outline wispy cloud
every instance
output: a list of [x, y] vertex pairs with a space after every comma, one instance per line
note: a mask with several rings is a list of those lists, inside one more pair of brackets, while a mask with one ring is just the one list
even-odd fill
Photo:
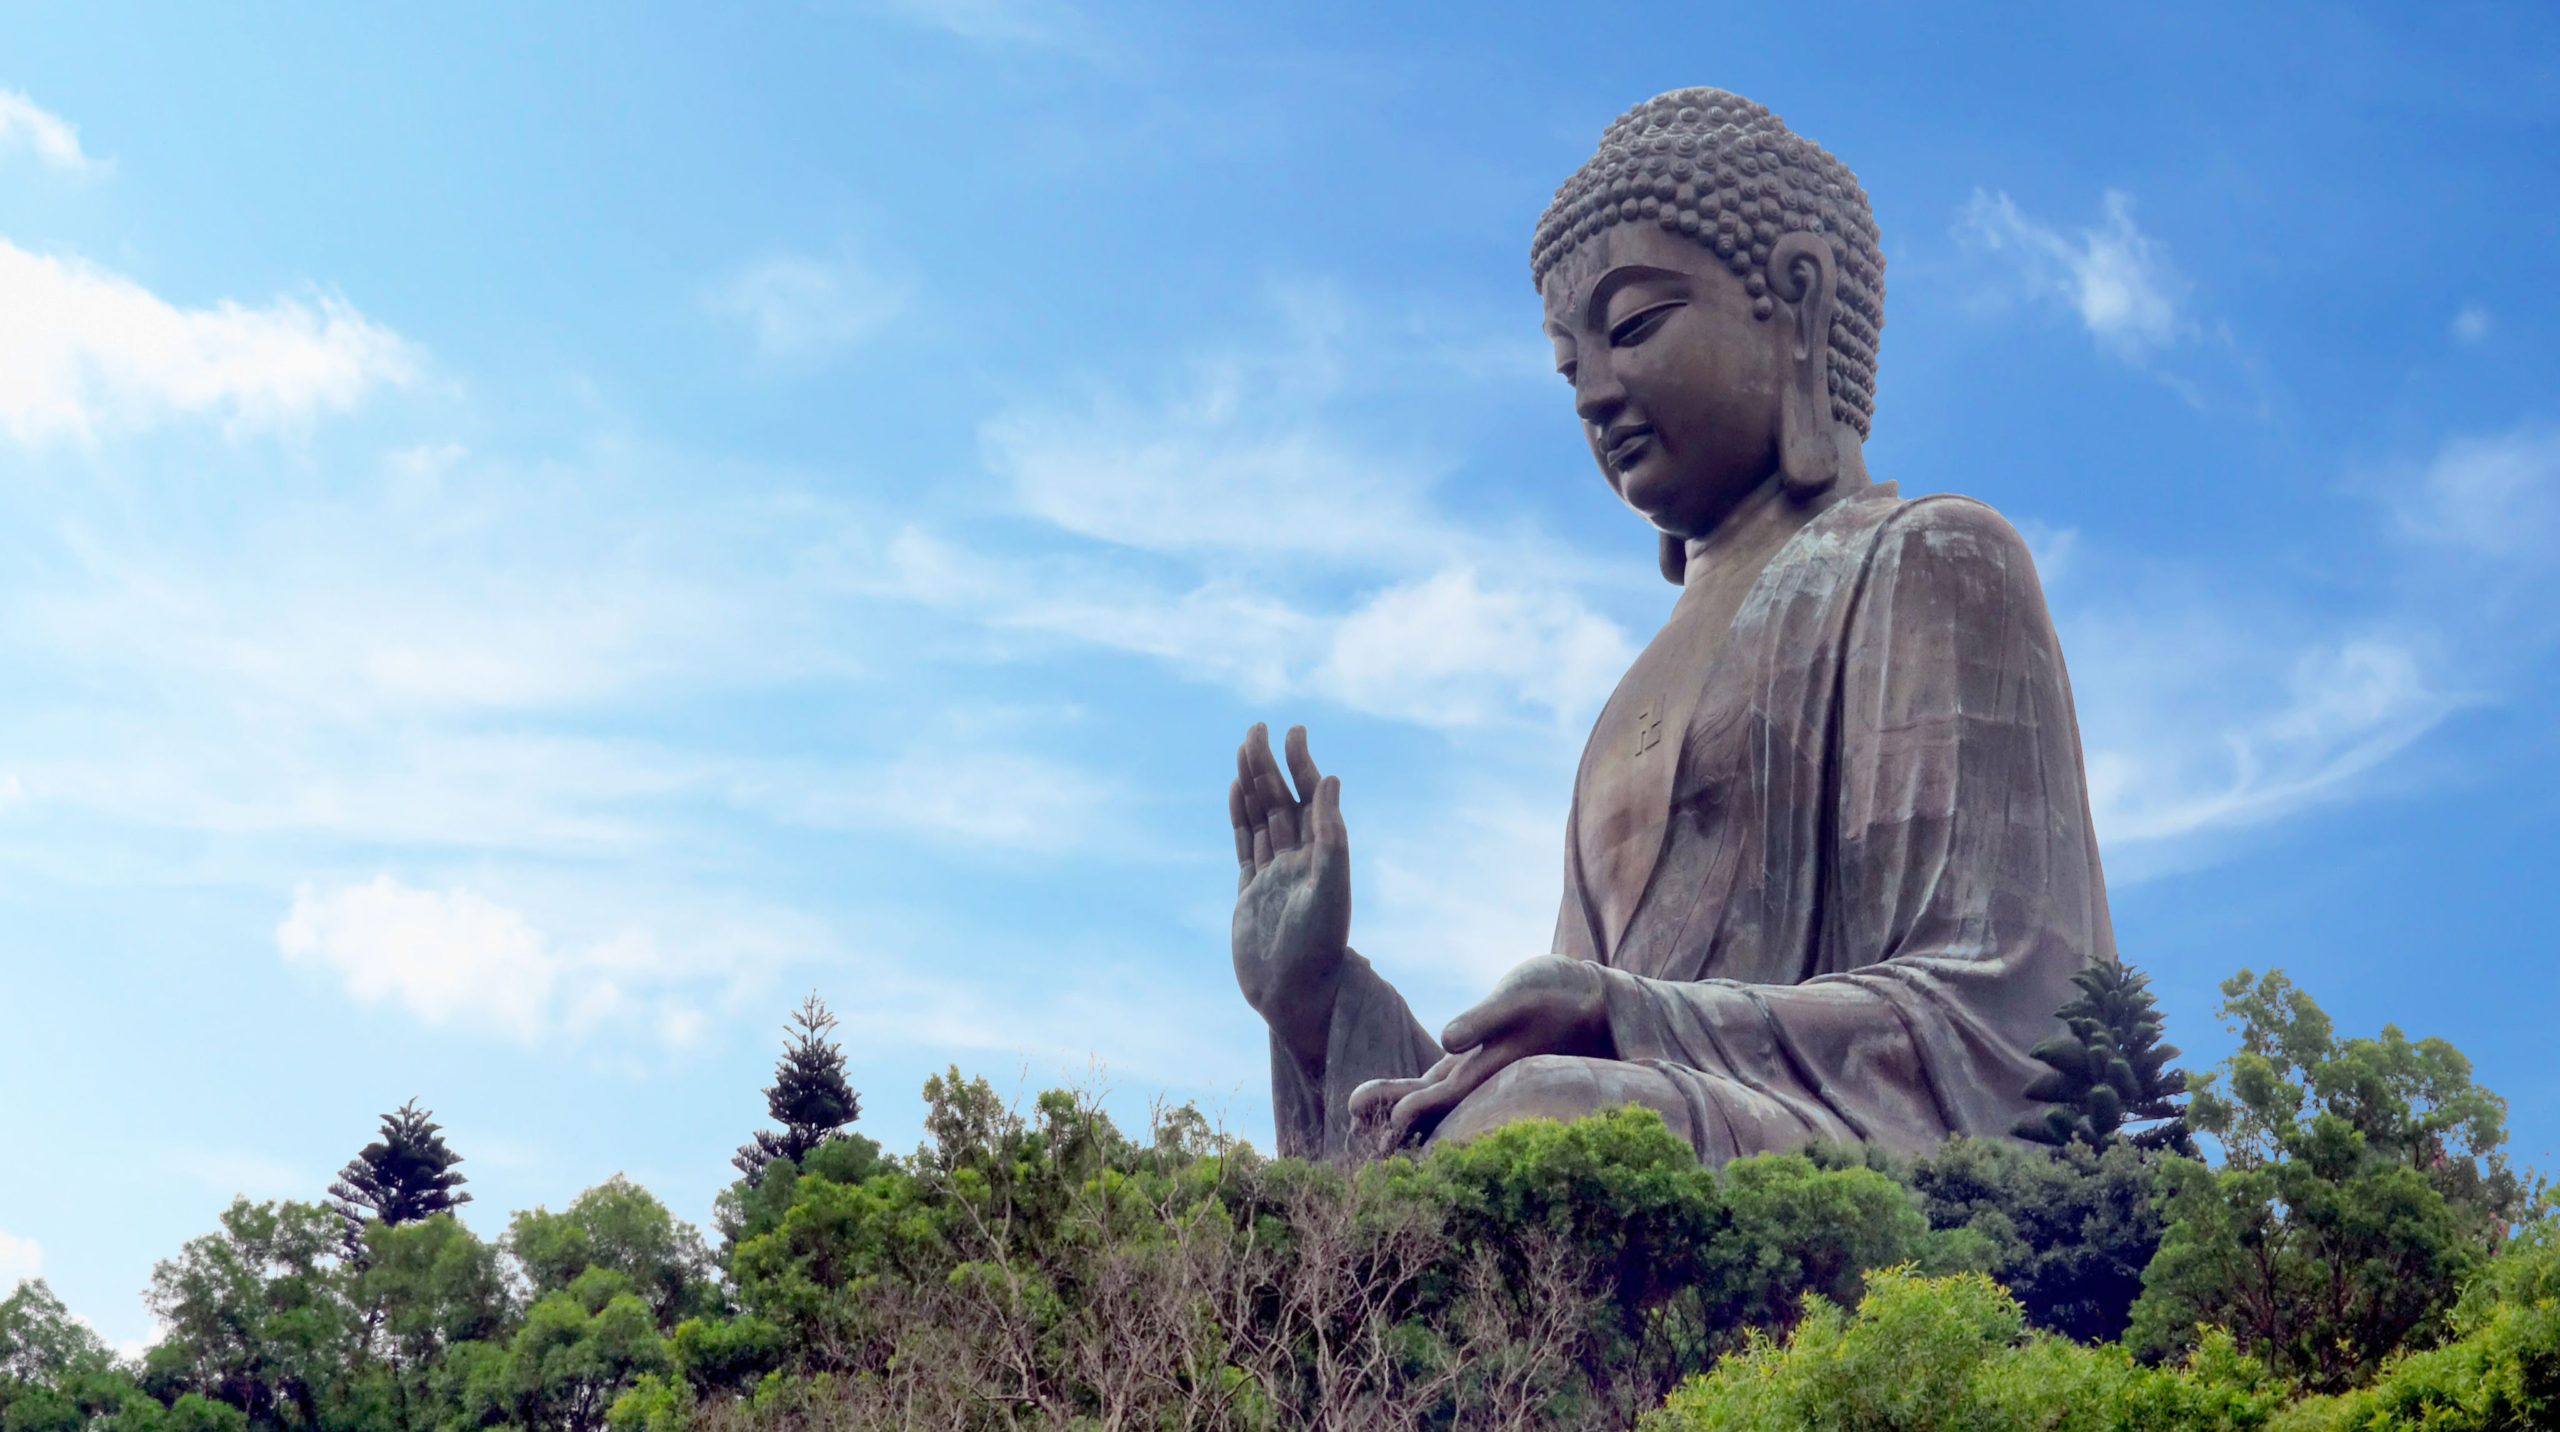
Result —
[[2468, 345], [2480, 343], [2488, 337], [2494, 325], [2493, 316], [2485, 306], [2475, 302], [2463, 304], [2449, 324], [2451, 334], [2458, 342]]
[[821, 940], [806, 922], [736, 910], [694, 912], [690, 929], [662, 931], [650, 920], [630, 919], [602, 938], [555, 939], [518, 908], [464, 885], [422, 889], [385, 874], [364, 882], [299, 888], [274, 936], [285, 959], [325, 971], [362, 1004], [396, 1004], [430, 1027], [493, 1035], [527, 1045], [610, 1029], [680, 1048], [700, 1038], [708, 1009], [723, 1007]]
[[822, 260], [796, 255], [773, 255], [751, 262], [713, 286], [703, 297], [705, 309], [715, 317], [741, 326], [751, 336], [762, 359], [785, 364], [804, 364], [823, 359], [874, 334], [899, 311], [905, 300], [904, 288], [850, 259]]
[[[1380, 334], [1353, 335], [1327, 304], [1293, 301], [1286, 340], [1263, 349], [1197, 359], [1163, 397], [1148, 402], [1105, 389], [1076, 402], [1025, 405], [997, 415], [981, 432], [986, 465], [1008, 484], [1019, 512], [1096, 545], [988, 569], [918, 529], [902, 534], [890, 551], [891, 570], [909, 596], [978, 613], [981, 620], [1139, 652], [1260, 699], [1300, 692], [1398, 720], [1449, 728], [1522, 720], [1564, 726], [1596, 706], [1633, 650], [1623, 630], [1593, 605], [1595, 589], [1629, 577], [1526, 531], [1456, 516], [1434, 497], [1446, 464], [1374, 440], [1360, 421], [1338, 410], [1342, 343], [1392, 347]], [[1447, 354], [1422, 351], [1375, 357], [1382, 368], [1424, 371]]]
[[47, 167], [71, 173], [92, 173], [108, 167], [105, 163], [84, 153], [75, 126], [34, 103], [24, 92], [0, 88], [0, 154], [20, 149], [31, 153]]
[[88, 437], [105, 429], [147, 426], [173, 416], [215, 416], [236, 432], [269, 428], [301, 421], [320, 409], [347, 409], [376, 386], [407, 381], [415, 371], [415, 356], [402, 338], [335, 297], [281, 298], [254, 309], [228, 300], [203, 308], [176, 307], [129, 279], [74, 258], [32, 253], [0, 240], [0, 343], [0, 427], [22, 444], [61, 436]]
[[2136, 226], [2131, 195], [2110, 189], [2103, 198], [2104, 220], [2099, 226], [2068, 233], [2025, 214], [2007, 194], [1977, 190], [1962, 215], [1960, 233], [2007, 264], [2013, 278], [2031, 298], [2057, 305], [2073, 314], [2104, 350], [2133, 363], [2176, 342], [2192, 329], [2181, 308], [2192, 286], [2172, 264], [2163, 245]]
[[2341, 612], [2219, 582], [2155, 571], [2074, 542], [2069, 572], [2046, 573], [2068, 650], [2083, 729], [2090, 787], [2114, 875], [2125, 879], [2199, 858], [2219, 836], [2375, 790], [2391, 762], [2464, 709], [2495, 700], [2519, 669], [2560, 641], [2560, 622], [2550, 617], [2553, 575], [2560, 572], [2560, 432], [2532, 423], [2505, 432], [2451, 437], [2430, 458], [2393, 469], [2382, 484], [2381, 520], [2358, 559], [2381, 596]]
[[[2148, 848], [2116, 873], [2137, 876], [2158, 858], [2176, 864], [2178, 842], [2274, 822], [2314, 805], [2355, 794], [2358, 782], [2431, 730], [2463, 702], [2439, 686], [2415, 650], [2381, 637], [2365, 637], [2309, 647], [2287, 657], [2229, 631], [2198, 631], [2194, 622], [2179, 625], [2182, 644], [2109, 644], [2101, 621], [2079, 625], [2073, 671], [2089, 687], [2086, 761], [2090, 793], [2102, 840], [2111, 852]], [[2245, 667], [2271, 662], [2284, 672], [2273, 691], [2258, 691]], [[2125, 691], [2136, 681], [2150, 688], [2137, 696]]]
[[2411, 482], [2393, 482], [2393, 511], [2403, 534], [2427, 546], [2510, 564], [2542, 565], [2560, 556], [2560, 428], [2534, 424], [2497, 434], [2461, 436], [2447, 443]]

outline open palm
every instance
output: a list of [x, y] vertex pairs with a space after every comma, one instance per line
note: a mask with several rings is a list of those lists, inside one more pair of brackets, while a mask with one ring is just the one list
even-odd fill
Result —
[[1257, 722], [1240, 748], [1229, 800], [1239, 866], [1239, 888], [1232, 933], [1235, 974], [1247, 1001], [1303, 1062], [1321, 1062], [1347, 942], [1351, 910], [1347, 832], [1341, 815], [1339, 779], [1321, 776], [1309, 755], [1303, 726], [1290, 728], [1285, 743], [1291, 785], [1272, 756], [1266, 727]]

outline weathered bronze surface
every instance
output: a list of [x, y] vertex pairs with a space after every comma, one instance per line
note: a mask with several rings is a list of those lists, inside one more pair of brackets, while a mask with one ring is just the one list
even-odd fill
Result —
[[1964, 497], [1900, 498], [1863, 465], [1883, 296], [1877, 234], [1853, 175], [1757, 105], [1719, 90], [1666, 94], [1621, 116], [1539, 222], [1531, 258], [1558, 364], [1604, 480], [1661, 534], [1661, 565], [1682, 594], [1600, 714], [1579, 768], [1566, 832], [1564, 897], [1551, 954], [1528, 959], [1433, 1041], [1374, 967], [1347, 946], [1351, 884], [1338, 781], [1317, 771], [1301, 728], [1288, 733], [1285, 776], [1261, 726], [1247, 736], [1230, 799], [1240, 870], [1233, 953], [1240, 986], [1271, 1027], [1275, 1114], [1282, 1153], [1345, 1158], [1417, 1138], [1460, 1139], [1524, 1116], [1567, 1117], [1630, 1103], [1656, 1107], [1708, 1162], [1830, 1139], [1923, 1150], [1952, 1132], [2006, 1138], [2075, 970], [2114, 953], [2067, 675], [2027, 548], [1997, 513]]

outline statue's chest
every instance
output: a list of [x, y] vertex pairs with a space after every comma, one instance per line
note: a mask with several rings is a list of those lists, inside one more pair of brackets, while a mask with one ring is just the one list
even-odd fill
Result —
[[[1731, 638], [1734, 602], [1684, 603], [1627, 672], [1596, 725], [1583, 761], [1576, 822], [1587, 893], [1613, 946], [1639, 903], [1665, 837], [1675, 786], [1684, 763], [1684, 735], [1698, 728], [1702, 705], [1720, 699], [1715, 670]], [[1711, 753], [1691, 751], [1686, 763], [1694, 769], [1704, 755], [1710, 767], [1724, 765]]]

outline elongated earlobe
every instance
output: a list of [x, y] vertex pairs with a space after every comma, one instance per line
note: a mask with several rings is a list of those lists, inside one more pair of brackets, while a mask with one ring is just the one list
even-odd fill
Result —
[[1789, 369], [1781, 403], [1779, 455], [1782, 482], [1801, 500], [1827, 491], [1839, 478], [1840, 457], [1834, 432], [1828, 381], [1829, 338], [1835, 298], [1835, 260], [1826, 242], [1814, 235], [1799, 231], [1785, 234], [1773, 248], [1766, 268], [1773, 294], [1789, 304]]

